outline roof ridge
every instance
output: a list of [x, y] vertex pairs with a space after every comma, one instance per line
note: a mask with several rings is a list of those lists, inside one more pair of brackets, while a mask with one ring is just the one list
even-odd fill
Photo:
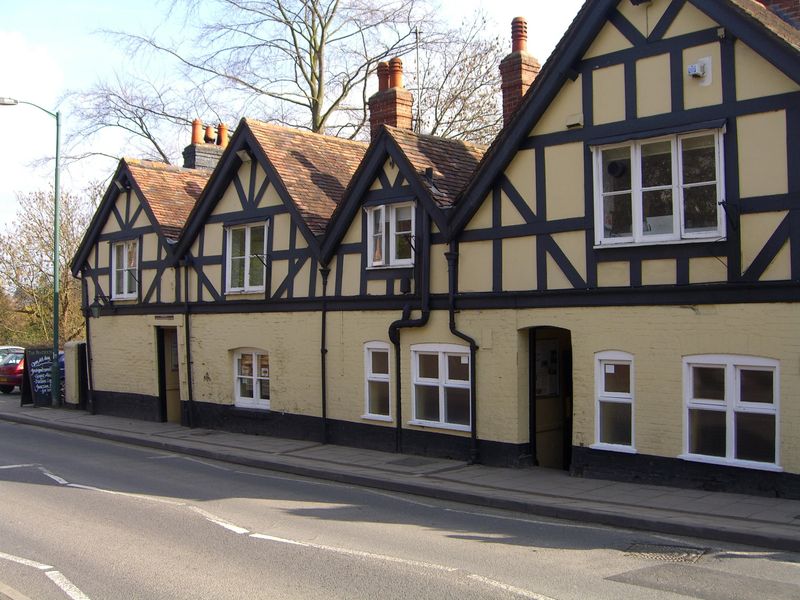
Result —
[[411, 130], [396, 127], [384, 124], [384, 125], [390, 133], [399, 132], [403, 135], [407, 135], [434, 141], [441, 141], [451, 143], [458, 143], [484, 153], [489, 146], [455, 138], [440, 136], [432, 134], [418, 133]]
[[275, 124], [251, 118], [245, 117], [242, 120], [250, 126], [254, 125], [276, 130], [287, 133], [300, 135], [310, 137], [314, 137], [323, 138], [338, 143], [351, 144], [360, 147], [366, 148], [369, 143], [358, 140], [353, 140], [323, 133], [314, 132], [297, 128], [292, 126]]
[[171, 172], [185, 174], [194, 174], [201, 176], [208, 177], [211, 170], [203, 169], [188, 168], [164, 162], [147, 159], [143, 159], [124, 157], [121, 160], [127, 165], [164, 172]]

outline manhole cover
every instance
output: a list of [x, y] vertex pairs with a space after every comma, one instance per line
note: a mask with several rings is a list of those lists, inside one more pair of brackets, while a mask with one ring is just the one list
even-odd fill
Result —
[[435, 461], [419, 457], [409, 457], [389, 462], [386, 464], [392, 465], [408, 467], [416, 467], [429, 465], [434, 464]]
[[706, 551], [706, 549], [690, 547], [639, 543], [633, 543], [625, 552], [626, 556], [649, 560], [654, 560], [670, 562], [695, 563]]

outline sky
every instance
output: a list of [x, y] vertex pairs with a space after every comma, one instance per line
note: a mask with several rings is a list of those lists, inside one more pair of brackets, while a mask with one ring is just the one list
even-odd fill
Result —
[[[164, 21], [162, 17], [169, 5], [169, 0], [138, 0], [134, 3], [103, 0], [28, 0], [24, 2], [1, 2], [0, 10], [0, 97], [9, 97], [34, 103], [51, 112], [61, 109], [66, 94], [73, 90], [85, 89], [100, 79], [112, 77], [115, 72], [124, 72], [131, 58], [104, 34], [103, 30], [120, 30], [148, 33]], [[17, 195], [50, 188], [54, 182], [55, 118], [30, 106], [0, 106], [0, 231], [15, 220], [22, 221], [23, 215], [18, 215]], [[455, 23], [479, 8], [488, 15], [490, 33], [508, 41], [510, 50], [510, 23], [515, 16], [524, 16], [528, 21], [528, 49], [540, 62], [544, 62], [579, 10], [584, 0], [439, 0], [443, 17]], [[104, 159], [77, 163], [61, 168], [61, 189], [80, 191], [89, 181], [105, 181], [116, 167], [114, 162]], [[75, 128], [67, 111], [61, 111], [62, 139]]]

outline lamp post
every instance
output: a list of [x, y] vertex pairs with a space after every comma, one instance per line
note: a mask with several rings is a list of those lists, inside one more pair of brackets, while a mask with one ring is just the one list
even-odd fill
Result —
[[53, 341], [51, 375], [52, 406], [60, 406], [60, 371], [58, 358], [59, 338], [59, 324], [58, 320], [59, 308], [59, 253], [60, 231], [60, 149], [61, 127], [61, 116], [59, 111], [52, 112], [34, 103], [6, 97], [0, 97], [0, 106], [14, 106], [20, 104], [32, 106], [54, 118], [56, 122], [56, 138], [54, 188], [54, 231], [53, 254]]

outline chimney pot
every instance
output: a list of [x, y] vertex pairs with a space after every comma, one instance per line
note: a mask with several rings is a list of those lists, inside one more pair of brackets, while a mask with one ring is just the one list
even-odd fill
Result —
[[201, 143], [202, 133], [202, 121], [199, 119], [194, 119], [192, 122], [192, 131], [191, 144], [193, 145]]
[[402, 60], [398, 57], [394, 57], [389, 62], [390, 77], [389, 84], [389, 88], [403, 88], [403, 73]]
[[527, 23], [525, 17], [517, 17], [512, 20], [512, 52], [525, 52], [527, 49]]
[[215, 134], [213, 125], [208, 125], [205, 129], [205, 134], [204, 139], [205, 143], [213, 143], [215, 140]]
[[217, 145], [223, 149], [227, 147], [228, 143], [228, 129], [227, 125], [223, 123], [219, 123], [217, 130]]
[[377, 67], [378, 83], [379, 86], [378, 91], [381, 92], [386, 91], [389, 87], [389, 63], [383, 61], [378, 63]]

